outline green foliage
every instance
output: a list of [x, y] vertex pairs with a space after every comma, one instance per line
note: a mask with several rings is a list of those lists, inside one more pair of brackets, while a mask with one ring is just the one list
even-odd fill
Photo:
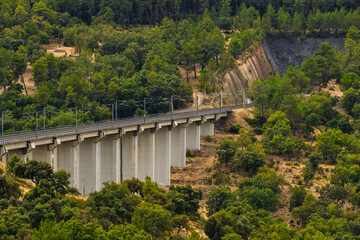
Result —
[[[0, 1], [0, 84], [3, 89], [0, 99], [0, 110], [7, 112], [4, 123], [6, 133], [35, 129], [35, 117], [24, 118], [25, 112], [34, 113], [46, 110], [45, 127], [75, 125], [75, 108], [85, 123], [112, 119], [112, 111], [106, 108], [118, 100], [118, 117], [144, 116], [139, 104], [145, 97], [148, 101], [146, 114], [166, 112], [169, 108], [168, 98], [175, 94], [174, 109], [186, 107], [193, 101], [192, 86], [182, 81], [178, 66], [184, 67], [188, 77], [201, 66], [199, 84], [202, 91], [210, 92], [217, 88], [210, 80], [233, 66], [236, 57], [259, 44], [264, 36], [269, 33], [297, 38], [311, 36], [320, 37], [346, 34], [344, 54], [324, 42], [312, 58], [304, 60], [300, 68], [290, 66], [282, 77], [277, 76], [252, 82], [251, 93], [257, 117], [249, 121], [257, 133], [264, 133], [262, 142], [257, 142], [246, 130], [234, 127], [233, 131], [239, 135], [236, 141], [224, 140], [217, 152], [220, 163], [234, 163], [233, 167], [248, 171], [256, 176], [239, 181], [239, 190], [232, 192], [226, 187], [217, 188], [210, 193], [207, 203], [209, 218], [205, 225], [205, 233], [212, 239], [356, 239], [360, 232], [359, 215], [356, 211], [346, 210], [340, 205], [346, 202], [354, 207], [359, 206], [359, 140], [353, 136], [352, 120], [336, 113], [333, 108], [338, 100], [323, 92], [311, 93], [309, 97], [303, 94], [336, 78], [345, 92], [341, 101], [346, 110], [358, 120], [360, 113], [359, 86], [360, 60], [359, 1], [259, 1], [179, 1], [172, 5], [164, 2], [119, 1], [10, 1]], [[148, 177], [144, 183], [136, 179], [126, 180], [122, 184], [106, 183], [102, 191], [91, 194], [86, 201], [69, 196], [69, 174], [64, 171], [54, 173], [47, 163], [32, 161], [25, 163], [14, 155], [7, 163], [7, 173], [0, 177], [0, 239], [136, 239], [145, 240], [170, 237], [173, 230], [189, 229], [188, 219], [196, 220], [202, 193], [189, 187], [172, 186], [166, 192]], [[306, 179], [311, 179], [321, 159], [339, 162], [330, 178], [332, 183], [321, 188], [318, 200], [305, 192], [302, 186], [292, 190], [290, 201], [293, 216], [304, 225], [299, 231], [288, 227], [283, 219], [270, 217], [266, 210], [274, 211], [279, 201], [279, 193], [284, 180], [273, 171], [262, 167], [265, 153], [283, 154], [290, 158], [300, 156], [305, 149], [304, 140], [295, 138], [305, 130], [307, 138], [321, 124], [328, 128], [317, 139], [316, 153], [311, 154], [306, 164]], [[42, 45], [49, 43], [51, 38], [63, 41], [66, 46], [73, 46], [79, 57], [69, 56], [58, 58], [46, 53]], [[32, 96], [22, 95], [22, 86], [17, 83], [27, 69], [27, 61], [32, 65], [32, 79], [39, 90]], [[37, 185], [26, 194], [22, 201], [18, 200], [21, 195], [18, 178], [12, 175], [30, 179]], [[214, 175], [216, 184], [230, 183], [229, 171], [218, 167]], [[187, 237], [194, 240], [202, 239], [196, 232]], [[150, 25], [149, 29], [130, 27], [138, 24]], [[225, 41], [231, 37], [231, 41], [226, 49]], [[228, 31], [225, 38], [220, 28]]]
[[59, 171], [54, 173], [53, 175], [52, 184], [53, 185], [56, 192], [62, 195], [64, 195], [67, 193], [67, 189], [70, 183], [69, 179], [70, 177], [70, 173], [69, 173], [64, 170], [59, 170]]
[[350, 134], [353, 132], [353, 128], [350, 122], [349, 123], [349, 118], [345, 116], [340, 116], [339, 118], [335, 118], [327, 122], [325, 125], [328, 128], [339, 129], [344, 133]]
[[187, 186], [170, 186], [168, 194], [172, 191], [179, 193], [181, 199], [182, 197], [184, 204], [184, 211], [179, 214], [184, 213], [185, 213], [189, 216], [194, 216], [198, 215], [199, 203], [201, 199], [202, 201], [202, 191], [200, 190], [195, 190], [189, 185], [185, 185]]
[[53, 175], [53, 171], [49, 163], [37, 161], [35, 160], [31, 160], [26, 163], [25, 163], [21, 161], [17, 163], [16, 164], [13, 169], [16, 176], [21, 177], [19, 178], [29, 179], [37, 185], [41, 182], [40, 181], [44, 179], [49, 181], [51, 180]]
[[290, 206], [289, 208], [291, 212], [295, 207], [299, 207], [302, 206], [303, 203], [307, 194], [307, 192], [304, 187], [305, 186], [298, 186], [300, 187], [294, 186], [296, 187], [291, 188], [290, 202]]
[[157, 206], [146, 203], [135, 211], [132, 217], [132, 222], [137, 226], [143, 229], [148, 233], [154, 238], [159, 237], [165, 237], [173, 228], [171, 218], [171, 214], [169, 211], [161, 209], [162, 208]]
[[216, 152], [220, 163], [225, 163], [225, 165], [226, 165], [231, 162], [232, 162], [236, 152], [238, 146], [237, 142], [225, 138], [221, 143], [219, 147], [217, 148], [217, 152]]
[[342, 89], [345, 91], [349, 89], [350, 88], [356, 89], [356, 90], [360, 88], [360, 76], [355, 73], [352, 72], [344, 74], [340, 81]]
[[210, 216], [219, 211], [227, 208], [236, 198], [236, 197], [231, 191], [229, 187], [220, 187], [213, 190], [209, 193], [208, 199], [206, 203], [207, 209], [207, 215]]
[[312, 178], [313, 180], [313, 178], [315, 174], [315, 170], [312, 165], [309, 161], [307, 161], [304, 168], [302, 169], [302, 173], [304, 180], [305, 183], [308, 183]]
[[120, 184], [110, 183], [104, 183], [104, 187], [101, 191], [97, 192], [91, 193], [85, 204], [86, 206], [90, 207], [92, 212], [99, 218], [114, 224], [119, 222], [119, 218], [124, 222], [130, 222], [133, 214], [136, 208], [141, 202], [141, 198], [136, 195], [132, 195], [129, 189], [126, 184], [118, 185]]
[[[24, 214], [21, 210], [12, 206], [4, 210], [0, 211], [0, 235], [5, 238], [3, 239], [10, 238], [15, 238], [22, 230], [23, 229], [30, 229], [30, 220], [28, 216]], [[30, 237], [31, 236], [31, 232], [30, 232], [29, 236]]]
[[308, 160], [310, 164], [312, 169], [316, 170], [317, 169], [319, 164], [322, 160], [322, 158], [321, 154], [314, 152], [316, 153], [313, 153], [308, 156]]
[[227, 234], [220, 239], [222, 240], [243, 240], [243, 238], [239, 235], [235, 233], [231, 233]]
[[14, 168], [18, 162], [19, 163], [21, 161], [19, 157], [15, 154], [10, 158], [11, 159], [7, 161], [6, 166], [6, 170], [9, 174], [10, 173], [14, 174], [15, 172], [14, 173]]
[[229, 48], [228, 46], [229, 51], [234, 58], [236, 58], [241, 54], [243, 49], [243, 45], [241, 40], [237, 38], [232, 38], [229, 44]]
[[263, 154], [255, 153], [257, 152], [247, 151], [242, 151], [237, 157], [234, 161], [233, 163], [233, 167], [237, 170], [243, 170], [251, 175], [254, 175], [258, 170], [261, 166], [265, 165], [266, 162], [265, 157]]
[[315, 197], [311, 194], [307, 194], [303, 202], [302, 206], [296, 207], [292, 210], [292, 216], [297, 219], [299, 219], [302, 225], [305, 226], [309, 221], [312, 214], [316, 212], [316, 203], [317, 201]]
[[243, 128], [238, 124], [234, 124], [236, 125], [232, 125], [229, 129], [228, 131], [231, 133], [238, 134], [241, 128]]
[[0, 199], [10, 199], [11, 197], [15, 197], [13, 198], [18, 199], [22, 194], [22, 192], [20, 188], [20, 185], [13, 177], [9, 176], [0, 176]]
[[257, 175], [252, 178], [245, 178], [239, 182], [239, 197], [245, 200], [254, 207], [258, 209], [264, 209], [270, 211], [274, 211], [276, 208], [276, 206], [279, 202], [279, 198], [280, 188], [285, 182], [283, 176], [277, 176], [275, 171], [269, 169], [265, 167], [261, 167]]
[[324, 160], [328, 160], [335, 161], [336, 158], [338, 154], [342, 151], [343, 147], [351, 151], [355, 151], [356, 152], [358, 151], [357, 147], [353, 148], [352, 146], [353, 144], [357, 144], [357, 140], [353, 137], [350, 135], [345, 134], [340, 130], [332, 129], [328, 129], [328, 130], [320, 134], [317, 139], [318, 141], [316, 146], [318, 150], [322, 155]]

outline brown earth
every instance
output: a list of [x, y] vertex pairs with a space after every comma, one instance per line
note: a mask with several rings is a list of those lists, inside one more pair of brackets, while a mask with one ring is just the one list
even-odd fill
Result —
[[[211, 142], [206, 141], [205, 137], [201, 137], [201, 150], [193, 151], [194, 157], [187, 157], [186, 162], [186, 167], [182, 168], [178, 168], [172, 167], [171, 172], [171, 184], [178, 185], [184, 185], [189, 184], [195, 189], [201, 189], [203, 192], [203, 199], [200, 203], [200, 207], [199, 211], [202, 217], [206, 220], [206, 210], [205, 203], [209, 192], [217, 187], [214, 183], [212, 176], [216, 170], [218, 163], [216, 157], [216, 148], [224, 138], [236, 139], [236, 135], [223, 131], [235, 124], [239, 124], [248, 131], [254, 130], [246, 121], [245, 118], [253, 118], [254, 114], [252, 109], [238, 109], [226, 120], [216, 125], [216, 130]], [[300, 179], [303, 183], [302, 176], [302, 170], [305, 165], [306, 158], [303, 154], [299, 159], [289, 159], [282, 156], [268, 155], [268, 164], [271, 168], [276, 170], [277, 174], [283, 175], [286, 183], [282, 188], [280, 195], [280, 204], [276, 212], [270, 214], [274, 217], [284, 217], [289, 226], [293, 226], [300, 227], [293, 218], [289, 209], [289, 199], [291, 187], [296, 186]], [[317, 197], [319, 196], [318, 189], [330, 181], [330, 176], [336, 166], [330, 165], [320, 164], [312, 181], [306, 187], [307, 191]], [[221, 168], [229, 172], [230, 180], [227, 184], [234, 191], [237, 187], [237, 182], [248, 175], [245, 173], [236, 173], [231, 171], [231, 166], [227, 167], [223, 165]], [[193, 229], [205, 237], [201, 223], [192, 223]], [[275, 164], [271, 166], [271, 158]]]

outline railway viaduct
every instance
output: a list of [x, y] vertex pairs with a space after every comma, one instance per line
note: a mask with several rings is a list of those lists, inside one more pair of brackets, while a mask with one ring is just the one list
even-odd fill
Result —
[[170, 185], [170, 167], [185, 167], [186, 161], [186, 149], [200, 149], [200, 136], [214, 135], [214, 122], [229, 115], [235, 107], [229, 108], [212, 109], [171, 114], [166, 114], [141, 118], [124, 119], [117, 121], [106, 122], [44, 130], [35, 132], [13, 134], [0, 137], [0, 155], [4, 164], [12, 155], [17, 154], [23, 160], [34, 159], [48, 162], [56, 172], [62, 168], [71, 174], [70, 186], [77, 188], [81, 194], [86, 195], [92, 192], [101, 190], [103, 182], [110, 181], [120, 183], [124, 180], [134, 177], [144, 181], [147, 175], [160, 185], [166, 186]]

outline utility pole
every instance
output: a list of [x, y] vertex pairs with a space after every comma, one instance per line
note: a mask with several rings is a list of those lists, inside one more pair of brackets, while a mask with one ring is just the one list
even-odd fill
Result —
[[146, 120], [146, 98], [144, 98], [144, 123]]
[[117, 121], [118, 120], [118, 116], [117, 109], [118, 109], [117, 104], [117, 99], [115, 102], [115, 120]]
[[43, 127], [45, 131], [46, 127], [46, 111], [44, 106], [43, 113], [43, 118], [44, 116], [43, 124], [44, 126]]
[[245, 89], [243, 89], [243, 108], [246, 109], [246, 102], [245, 104], [246, 98], [245, 93]]
[[171, 119], [173, 119], [173, 94], [171, 97]]
[[220, 92], [220, 110], [223, 106], [223, 99], [222, 92]]
[[4, 113], [2, 110], [2, 129], [1, 136], [3, 136], [4, 132]]
[[200, 97], [196, 96], [196, 111], [198, 116], [198, 110], [199, 106], [198, 105], [198, 101], [199, 99], [198, 98]]
[[76, 111], [75, 116], [76, 114], [76, 131], [77, 133], [77, 129], [78, 115], [77, 108], [74, 110]]
[[38, 112], [36, 112], [36, 138], [38, 135]]
[[84, 105], [82, 103], [82, 110], [81, 108], [82, 116], [82, 125], [83, 123], [84, 118], [83, 120], [84, 112]]
[[112, 120], [113, 122], [115, 117], [114, 114], [114, 104], [112, 104]]

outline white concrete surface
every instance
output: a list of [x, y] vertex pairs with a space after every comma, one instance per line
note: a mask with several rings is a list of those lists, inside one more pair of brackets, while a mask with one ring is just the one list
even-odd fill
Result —
[[159, 185], [164, 186], [169, 186], [170, 184], [170, 177], [171, 155], [171, 131], [169, 131], [168, 127], [163, 127], [156, 132], [155, 139], [155, 172], [154, 181], [156, 181]]
[[200, 133], [201, 127], [197, 122], [193, 122], [187, 127], [186, 132], [186, 148], [189, 149], [196, 150], [200, 150]]
[[148, 176], [152, 178], [150, 179], [154, 179], [155, 169], [155, 133], [153, 133], [149, 128], [139, 135], [138, 140], [138, 177], [141, 181], [145, 181], [146, 176]]
[[171, 166], [178, 167], [185, 167], [186, 163], [186, 137], [187, 129], [182, 125], [178, 125], [178, 126], [173, 129], [172, 128], [171, 135]]
[[130, 179], [133, 177], [137, 178], [138, 176], [138, 135], [133, 132], [129, 132], [122, 136], [122, 167], [123, 175], [122, 173], [123, 178], [122, 180]]
[[75, 172], [74, 163], [74, 147], [72, 147], [72, 142], [63, 142], [62, 144], [58, 146], [57, 150], [57, 156], [54, 156], [54, 159], [57, 159], [56, 163], [54, 160], [54, 170], [60, 170], [62, 169], [70, 173], [71, 176], [69, 180], [70, 180], [70, 186], [74, 187], [74, 170]]
[[[98, 186], [97, 184], [97, 189], [102, 189], [104, 181], [105, 182], [112, 181], [116, 182], [116, 170], [120, 171], [120, 166], [118, 167], [116, 166], [117, 152], [120, 148], [120, 142], [118, 138], [116, 140], [114, 137], [108, 136], [107, 137], [103, 139], [100, 143], [101, 158], [97, 163], [96, 168], [100, 171], [96, 174], [100, 174], [98, 182], [97, 183], [101, 184]], [[120, 153], [117, 154], [120, 156]]]
[[[97, 155], [96, 138], [88, 138], [79, 144], [79, 162], [78, 166], [79, 170], [79, 175], [75, 174], [75, 179], [79, 178], [78, 182], [78, 186], [75, 180], [75, 188], [77, 185], [81, 194], [87, 195], [92, 192], [96, 191], [96, 181], [98, 177], [97, 164], [96, 165]], [[99, 143], [98, 149], [100, 145]], [[73, 148], [76, 149], [77, 147]]]
[[215, 128], [214, 123], [213, 121], [207, 121], [203, 123], [202, 123], [200, 127], [201, 129], [201, 136], [214, 136], [214, 132]]
[[38, 161], [46, 162], [50, 164], [51, 164], [52, 160], [52, 151], [49, 151], [47, 145], [39, 145], [41, 146], [36, 146], [36, 148], [32, 149], [31, 153], [32, 157], [32, 158], [29, 159], [32, 160], [34, 159]]

